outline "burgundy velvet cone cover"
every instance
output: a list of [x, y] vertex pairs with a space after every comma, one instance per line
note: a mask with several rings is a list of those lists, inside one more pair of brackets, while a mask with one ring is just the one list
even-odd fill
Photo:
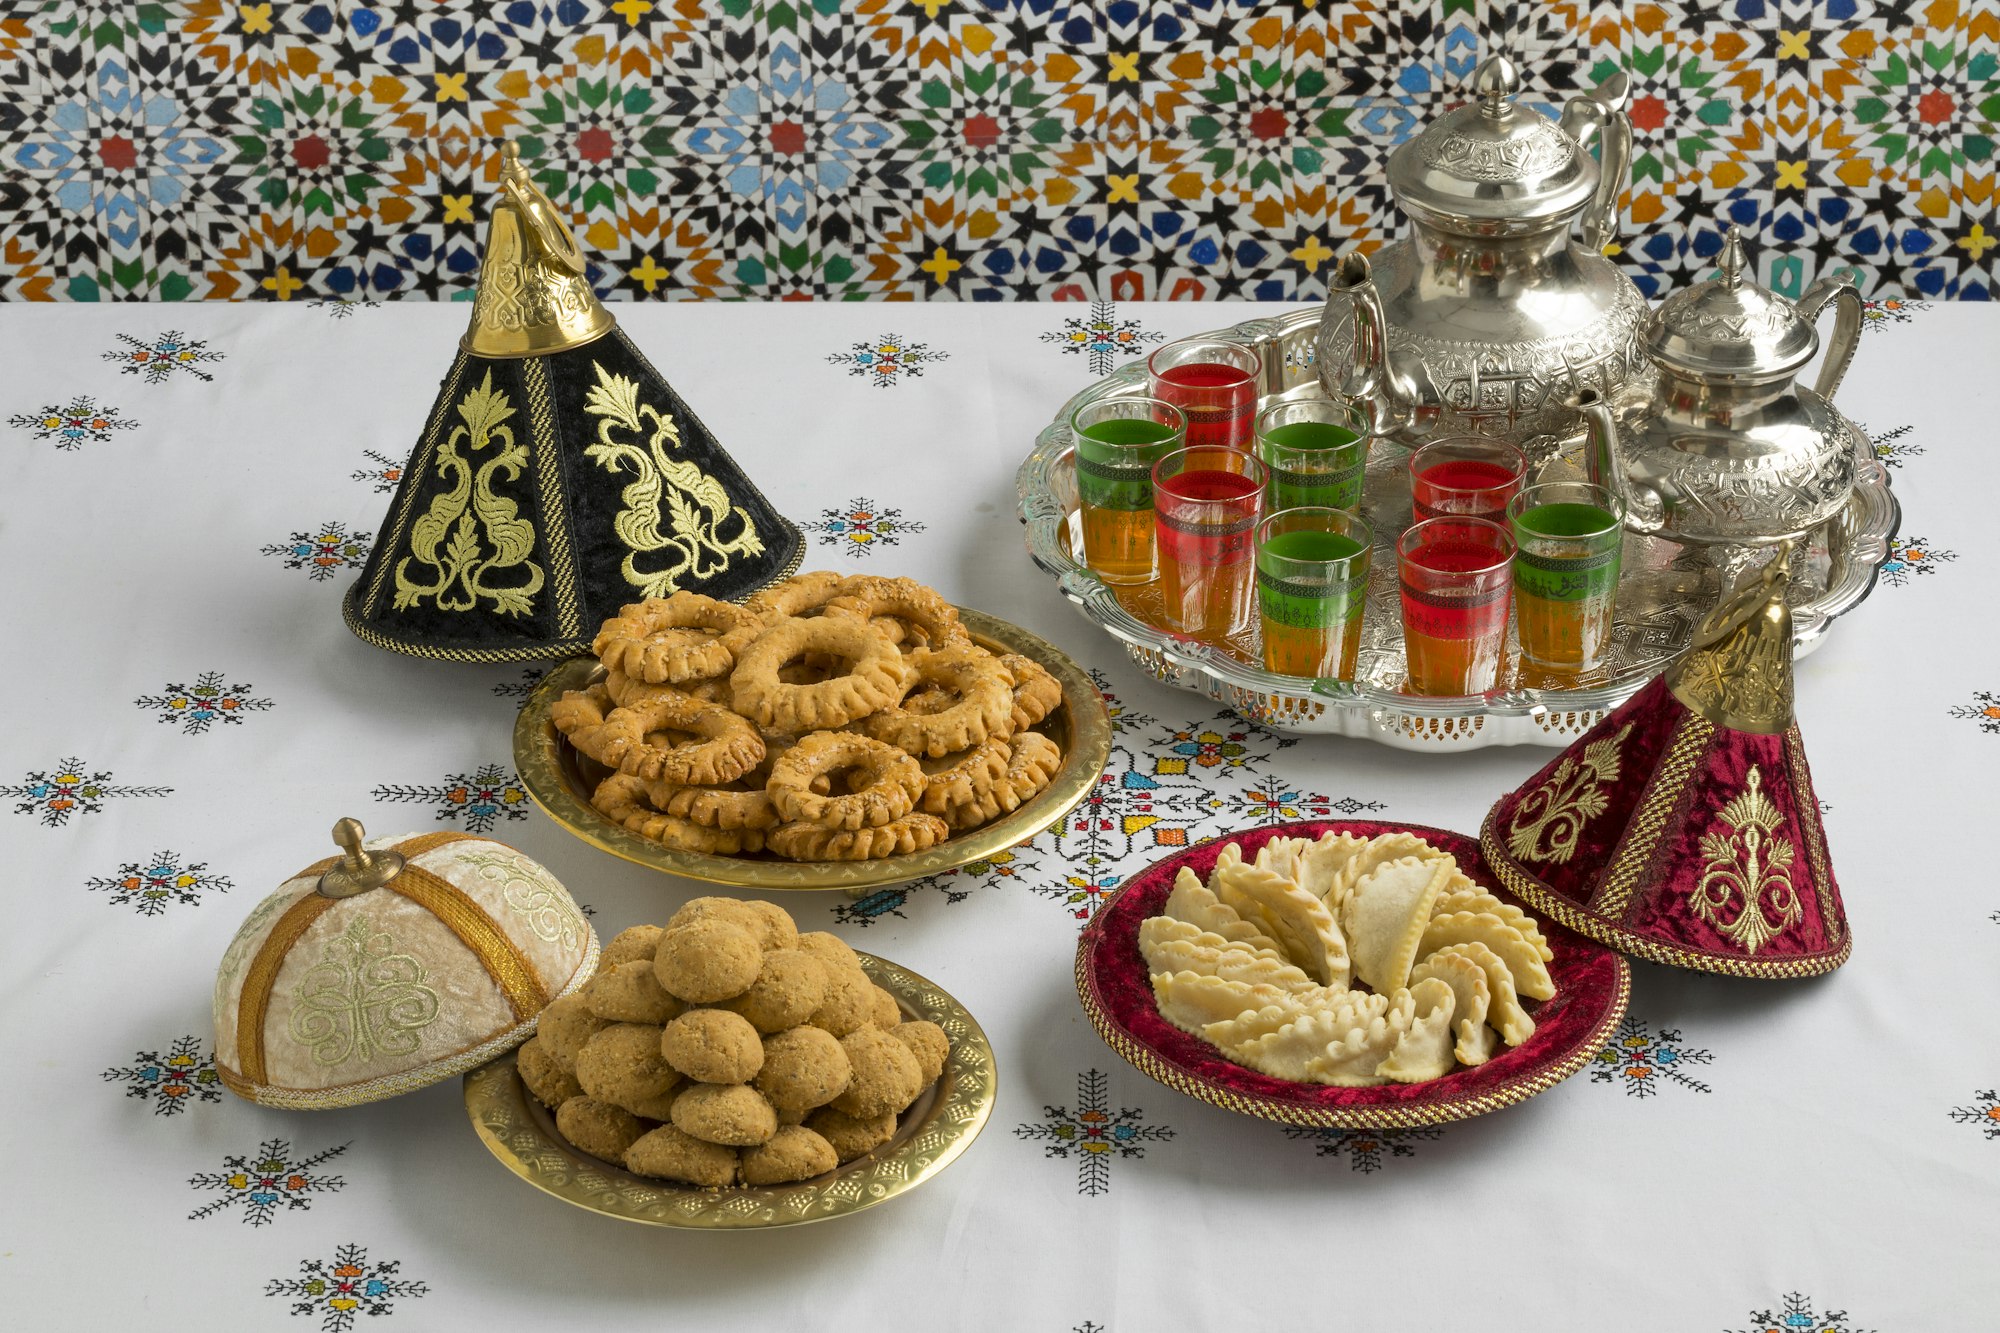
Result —
[[1781, 599], [1761, 604], [1754, 585], [1715, 613], [1704, 645], [1613, 712], [1489, 812], [1480, 836], [1483, 855], [1502, 883], [1534, 909], [1625, 953], [1665, 964], [1743, 977], [1790, 978], [1824, 974], [1845, 962], [1852, 946], [1800, 733], [1791, 715], [1789, 614]]

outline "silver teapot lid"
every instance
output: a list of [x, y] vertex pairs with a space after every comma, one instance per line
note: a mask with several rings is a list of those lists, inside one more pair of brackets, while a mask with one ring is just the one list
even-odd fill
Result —
[[1650, 353], [1670, 366], [1697, 374], [1749, 379], [1774, 378], [1795, 372], [1813, 357], [1820, 343], [1817, 330], [1789, 300], [1743, 276], [1744, 254], [1740, 231], [1732, 226], [1726, 234], [1719, 275], [1673, 294], [1650, 316], [1643, 335]]
[[1455, 223], [1482, 232], [1492, 223], [1511, 223], [1524, 230], [1575, 214], [1589, 204], [1598, 180], [1598, 162], [1552, 119], [1514, 100], [1521, 84], [1517, 66], [1503, 54], [1482, 59], [1473, 72], [1470, 88], [1474, 98], [1443, 116], [1392, 154], [1388, 166], [1388, 181], [1400, 204], [1433, 218], [1449, 230]]

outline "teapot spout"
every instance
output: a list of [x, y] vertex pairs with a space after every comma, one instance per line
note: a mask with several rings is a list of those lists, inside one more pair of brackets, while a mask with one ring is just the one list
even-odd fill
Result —
[[1662, 514], [1658, 496], [1649, 489], [1635, 486], [1627, 479], [1620, 449], [1616, 421], [1607, 402], [1598, 390], [1586, 387], [1579, 390], [1566, 404], [1581, 416], [1585, 434], [1583, 462], [1589, 481], [1610, 490], [1626, 507], [1626, 527], [1644, 533], [1656, 533], [1661, 529]]
[[[1316, 367], [1322, 387], [1329, 397], [1360, 405], [1374, 434], [1387, 434], [1410, 423], [1416, 404], [1415, 388], [1400, 379], [1389, 361], [1386, 318], [1366, 255], [1351, 250], [1341, 257], [1330, 279], [1316, 346]], [[1333, 343], [1338, 307], [1343, 303], [1351, 309], [1352, 344], [1343, 357]]]

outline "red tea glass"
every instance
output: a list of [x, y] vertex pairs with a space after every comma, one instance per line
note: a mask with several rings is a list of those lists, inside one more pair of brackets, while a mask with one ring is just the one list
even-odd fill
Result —
[[1445, 517], [1413, 524], [1399, 539], [1397, 549], [1409, 691], [1413, 694], [1451, 696], [1481, 693], [1494, 687], [1505, 646], [1515, 543], [1507, 529], [1484, 519]]
[[1262, 515], [1267, 472], [1263, 464], [1243, 450], [1206, 446], [1180, 449], [1162, 456], [1153, 467], [1153, 491], [1160, 586], [1165, 610], [1166, 629], [1218, 646], [1248, 627], [1255, 614], [1255, 529]]
[[1479, 437], [1445, 437], [1428, 442], [1412, 452], [1408, 460], [1415, 522], [1452, 515], [1505, 523], [1508, 504], [1521, 489], [1526, 471], [1526, 458], [1518, 448], [1503, 441]]
[[1259, 355], [1244, 345], [1209, 339], [1191, 339], [1170, 344], [1154, 352], [1148, 362], [1152, 396], [1180, 408], [1186, 418], [1186, 440], [1189, 446], [1219, 446], [1248, 449], [1252, 441], [1262, 367]]

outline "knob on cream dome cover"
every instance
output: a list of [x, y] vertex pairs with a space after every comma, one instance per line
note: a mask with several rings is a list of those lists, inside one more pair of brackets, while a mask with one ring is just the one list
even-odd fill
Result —
[[343, 819], [334, 834], [346, 851], [306, 867], [255, 908], [224, 952], [214, 994], [217, 1068], [226, 1087], [251, 1101], [291, 1109], [326, 1109], [377, 1100], [438, 1082], [491, 1059], [532, 1037], [539, 1013], [550, 1001], [581, 986], [595, 971], [599, 948], [594, 931], [564, 887], [540, 864], [502, 843], [452, 831], [364, 841], [359, 823]]
[[1793, 705], [1791, 617], [1786, 597], [1789, 546], [1698, 625], [1689, 652], [1490, 810], [1481, 833], [1481, 854], [1506, 887], [1540, 913], [1623, 952], [1669, 965], [1742, 977], [1797, 978], [1829, 972], [1848, 960], [1852, 942]]

